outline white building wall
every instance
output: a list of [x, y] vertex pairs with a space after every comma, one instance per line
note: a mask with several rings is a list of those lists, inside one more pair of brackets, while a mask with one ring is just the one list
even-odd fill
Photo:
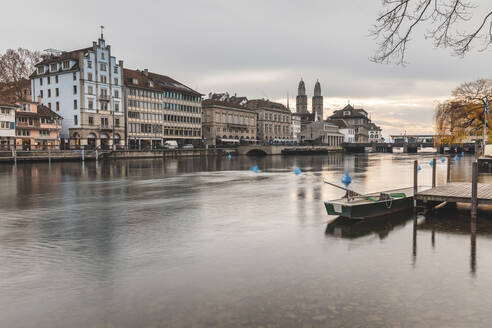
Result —
[[[0, 109], [0, 121], [4, 122], [8, 122], [8, 127], [6, 127], [2, 128], [0, 125], [0, 137], [15, 137], [15, 109], [11, 108], [4, 108], [0, 106], [3, 110], [5, 112], [9, 111], [7, 115], [7, 113], [2, 113], [2, 109], [1, 111]], [[11, 128], [14, 127], [13, 129]]]

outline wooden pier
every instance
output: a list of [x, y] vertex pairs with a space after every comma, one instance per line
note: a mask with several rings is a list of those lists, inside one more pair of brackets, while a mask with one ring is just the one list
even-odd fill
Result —
[[[460, 182], [453, 182], [416, 193], [415, 198], [420, 201], [430, 201], [456, 203], [472, 203], [472, 183]], [[480, 204], [492, 204], [492, 184], [477, 183], [477, 199]]]

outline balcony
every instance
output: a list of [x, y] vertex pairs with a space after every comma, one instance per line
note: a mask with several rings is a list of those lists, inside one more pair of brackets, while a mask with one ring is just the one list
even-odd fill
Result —
[[37, 129], [41, 126], [40, 125], [39, 123], [28, 124], [30, 123], [24, 122], [16, 122], [16, 127], [20, 128]]
[[99, 97], [99, 101], [106, 101], [108, 102], [112, 99], [111, 98], [109, 95], [105, 94], [101, 94]]

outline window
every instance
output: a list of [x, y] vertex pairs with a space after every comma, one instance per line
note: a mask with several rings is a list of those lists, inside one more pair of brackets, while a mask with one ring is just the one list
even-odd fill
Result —
[[104, 59], [105, 59], [105, 53], [103, 52], [101, 52], [101, 58]]
[[94, 108], [94, 103], [93, 99], [89, 99], [88, 102], [88, 108], [89, 110], [93, 110]]
[[69, 69], [70, 67], [70, 63], [67, 59], [67, 61], [64, 61], [63, 64], [63, 69]]
[[49, 86], [50, 82], [50, 76], [48, 76], [47, 79], [47, 83]]
[[87, 67], [91, 69], [92, 67], [92, 61], [89, 60], [87, 63]]
[[[118, 66], [115, 66], [114, 69], [114, 74], [118, 74]], [[117, 84], [116, 82], [115, 84]]]
[[119, 90], [115, 90], [114, 92], [114, 96], [115, 98], [119, 98]]
[[120, 120], [119, 119], [115, 119], [115, 126], [118, 127], [119, 127], [120, 124]]
[[74, 115], [74, 125], [78, 125], [78, 119], [77, 115]]
[[137, 85], [138, 85], [138, 79], [134, 78], [132, 80], [132, 84]]
[[57, 100], [56, 105], [56, 111], [59, 111], [59, 103]]
[[77, 107], [77, 100], [73, 100], [74, 108], [75, 109], [77, 109], [78, 105]]
[[48, 105], [49, 109], [51, 109], [51, 102], [49, 102]]
[[43, 74], [44, 72], [44, 66], [39, 66], [37, 70], [38, 74]]
[[73, 87], [73, 93], [76, 94], [77, 94], [77, 87], [75, 84]]
[[43, 79], [42, 76], [39, 80], [41, 87], [43, 84]]
[[43, 90], [40, 90], [40, 97], [43, 98]]
[[58, 98], [59, 94], [59, 88], [56, 88], [55, 90], [55, 94]]
[[94, 125], [94, 120], [93, 116], [89, 116], [88, 119], [89, 126], [90, 125]]
[[114, 106], [114, 110], [117, 111], [119, 111], [119, 102], [115, 102]]
[[88, 94], [93, 94], [93, 87], [94, 86], [90, 85], [88, 87]]
[[106, 71], [106, 64], [104, 63], [100, 63], [100, 70], [102, 71]]
[[59, 78], [57, 74], [55, 77], [55, 83], [58, 83], [59, 82]]
[[51, 89], [46, 90], [48, 91], [48, 98], [51, 97]]
[[105, 83], [107, 83], [107, 77], [105, 75], [101, 75], [100, 78], [100, 82]]
[[91, 72], [88, 72], [88, 80], [91, 81], [93, 80], [93, 76]]
[[119, 84], [119, 81], [116, 77], [114, 80], [114, 84], [117, 85]]
[[76, 72], [73, 72], [73, 80], [76, 81], [77, 77]]

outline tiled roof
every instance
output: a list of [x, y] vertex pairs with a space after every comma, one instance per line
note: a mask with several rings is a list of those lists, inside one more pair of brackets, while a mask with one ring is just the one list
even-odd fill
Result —
[[273, 102], [268, 100], [260, 99], [256, 99], [252, 100], [249, 100], [247, 104], [248, 107], [252, 109], [258, 109], [262, 108], [273, 109], [278, 109], [284, 111], [286, 111], [290, 113], [290, 111], [287, 107], [280, 103]]
[[349, 127], [347, 123], [342, 119], [330, 119], [326, 121], [329, 123], [331, 123], [336, 125], [341, 129], [347, 128]]
[[213, 106], [217, 106], [226, 107], [244, 110], [250, 110], [248, 107], [240, 105], [237, 103], [212, 99], [206, 99], [202, 101], [202, 108], [210, 107]]
[[[123, 71], [123, 79], [126, 86], [131, 86], [149, 89], [159, 91], [170, 90], [182, 92], [190, 94], [197, 96], [201, 96], [200, 93], [177, 81], [167, 76], [154, 73], [137, 70], [127, 69], [125, 68]], [[154, 85], [152, 87], [150, 82]], [[136, 78], [136, 84], [134, 83]]]

